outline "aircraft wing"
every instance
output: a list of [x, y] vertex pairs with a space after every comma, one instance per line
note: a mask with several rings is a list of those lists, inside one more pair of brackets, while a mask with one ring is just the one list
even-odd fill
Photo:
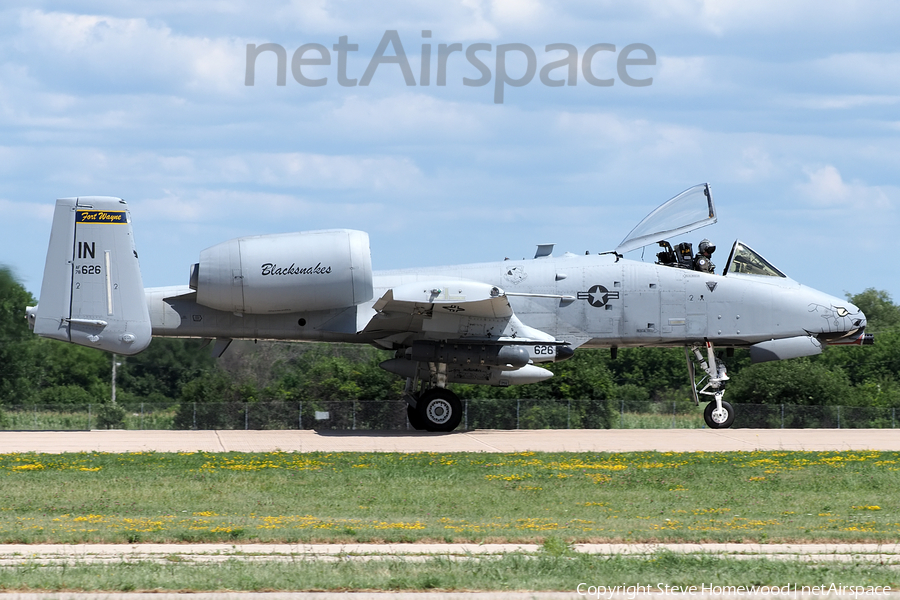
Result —
[[510, 344], [539, 342], [556, 343], [554, 337], [526, 325], [517, 318], [504, 291], [497, 286], [477, 281], [458, 279], [441, 279], [404, 284], [387, 290], [372, 306], [374, 314], [360, 333], [372, 333], [383, 332], [393, 343], [407, 337], [433, 339], [464, 339], [474, 341]]
[[468, 316], [499, 318], [510, 317], [513, 313], [505, 293], [498, 287], [476, 281], [462, 280], [445, 280], [441, 281], [418, 282], [404, 285], [388, 290], [375, 304], [372, 308], [381, 313], [407, 312], [413, 314], [429, 310], [447, 314], [464, 313]]

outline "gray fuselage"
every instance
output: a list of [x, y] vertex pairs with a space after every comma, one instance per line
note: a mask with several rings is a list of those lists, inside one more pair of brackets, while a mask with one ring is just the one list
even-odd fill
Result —
[[154, 336], [295, 340], [376, 343], [376, 336], [356, 333], [357, 315], [387, 291], [405, 284], [451, 278], [485, 282], [505, 290], [514, 313], [523, 322], [575, 347], [679, 346], [710, 341], [719, 346], [747, 346], [767, 340], [846, 332], [865, 324], [859, 310], [850, 303], [802, 285], [788, 278], [731, 273], [724, 276], [619, 258], [614, 255], [567, 255], [556, 257], [374, 272], [374, 297], [370, 302], [342, 309], [280, 314], [237, 314], [197, 305], [195, 292], [187, 286], [146, 289]]

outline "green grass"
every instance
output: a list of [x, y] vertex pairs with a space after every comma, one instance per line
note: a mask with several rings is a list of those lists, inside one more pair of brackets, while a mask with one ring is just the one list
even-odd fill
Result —
[[[92, 406], [92, 410], [81, 406], [48, 410], [42, 407], [3, 407], [2, 418], [0, 418], [0, 430], [41, 430], [45, 431], [64, 430], [86, 430], [98, 428], [98, 412], [104, 405], [98, 404]], [[130, 407], [130, 411], [126, 413], [123, 428], [131, 430], [173, 430], [176, 409], [160, 409], [148, 406], [143, 413], [140, 408]]]
[[42, 590], [132, 591], [173, 589], [196, 591], [231, 590], [251, 591], [290, 590], [546, 590], [575, 591], [579, 584], [619, 586], [649, 586], [656, 593], [658, 584], [672, 586], [790, 586], [800, 591], [803, 587], [836, 584], [859, 586], [891, 585], [895, 589], [900, 577], [897, 570], [886, 566], [861, 563], [841, 563], [813, 566], [796, 561], [739, 560], [704, 556], [684, 556], [661, 551], [650, 557], [621, 557], [531, 555], [515, 554], [497, 558], [461, 560], [433, 558], [421, 563], [393, 560], [362, 562], [347, 560], [336, 562], [305, 561], [253, 564], [235, 560], [216, 565], [163, 564], [144, 562], [119, 565], [72, 565], [65, 567], [47, 567], [34, 562], [11, 568], [0, 568], [0, 589], [21, 591]]
[[[42, 407], [25, 406], [19, 407], [5, 407], [0, 420], [0, 430], [86, 430], [98, 428], [98, 413], [105, 405], [97, 404], [90, 410], [85, 406], [63, 407], [52, 410]], [[662, 406], [671, 412], [665, 413], [645, 413], [629, 412], [612, 414], [611, 428], [642, 429], [701, 428], [705, 426], [701, 411], [692, 405], [688, 408], [680, 407], [673, 418], [672, 407], [667, 404]], [[161, 408], [148, 404], [142, 411], [140, 407], [130, 406], [125, 416], [123, 429], [134, 430], [173, 430], [177, 408]], [[534, 425], [524, 418], [523, 428]], [[562, 425], [565, 426], [565, 412], [561, 416]]]
[[639, 413], [628, 412], [615, 414], [611, 417], [611, 425], [613, 429], [697, 429], [706, 427], [701, 409], [692, 408], [687, 412], [682, 410], [673, 416], [671, 412], [667, 414]]
[[892, 567], [861, 562], [812, 565], [798, 561], [689, 556], [660, 551], [649, 557], [579, 555], [570, 551], [570, 543], [594, 541], [668, 542], [689, 541], [744, 542], [895, 542], [900, 532], [900, 499], [897, 495], [900, 452], [583, 453], [447, 454], [273, 453], [0, 454], [0, 543], [280, 542], [543, 542], [542, 552], [494, 557], [437, 557], [418, 562], [391, 559], [362, 562], [351, 560], [247, 563], [237, 559], [214, 565], [179, 561], [55, 566], [25, 557], [18, 566], [0, 567], [0, 589], [5, 590], [406, 590], [574, 590], [579, 583], [625, 586], [661, 582], [671, 585], [898, 585], [900, 573]]
[[605, 541], [654, 542], [702, 541], [719, 542], [894, 542], [900, 534], [900, 452], [813, 452], [510, 454], [379, 454], [338, 453], [276, 454], [161, 453], [40, 455], [36, 454], [0, 454], [0, 543], [171, 542], [415, 542], [541, 542], [549, 536], [572, 542]]

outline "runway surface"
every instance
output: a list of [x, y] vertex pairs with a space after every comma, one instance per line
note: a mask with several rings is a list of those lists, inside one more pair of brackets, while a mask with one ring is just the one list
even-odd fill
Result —
[[[132, 564], [149, 562], [158, 564], [199, 565], [219, 564], [236, 560], [271, 564], [275, 562], [296, 564], [311, 561], [337, 562], [352, 561], [425, 561], [436, 558], [458, 561], [489, 561], [512, 553], [533, 554], [542, 551], [538, 544], [413, 544], [49, 544], [0, 546], [0, 568], [62, 568], [66, 566]], [[615, 590], [605, 589], [601, 595], [589, 596], [588, 585], [613, 582], [573, 582], [573, 590], [566, 592], [285, 592], [259, 593], [247, 592], [191, 593], [46, 593], [34, 594], [0, 593], [0, 600], [86, 600], [96, 598], [107, 600], [219, 600], [334, 600], [346, 598], [353, 600], [380, 600], [388, 598], [407, 600], [554, 600], [593, 597], [608, 600], [685, 600], [739, 598], [771, 599], [800, 598], [807, 600], [822, 598], [876, 598], [898, 600], [900, 596], [895, 590], [875, 595], [805, 593], [788, 583], [790, 593], [779, 589], [737, 594], [711, 590], [691, 592], [658, 591], [651, 582], [646, 585], [655, 593], [635, 593], [623, 585]], [[573, 551], [600, 556], [619, 555], [644, 556], [649, 559], [659, 551], [738, 559], [760, 559], [799, 561], [812, 565], [836, 562], [900, 567], [900, 544], [574, 544]]]
[[[237, 560], [248, 562], [289, 562], [322, 561], [326, 562], [355, 561], [361, 562], [390, 560], [423, 561], [438, 557], [456, 560], [483, 560], [515, 553], [540, 553], [541, 544], [398, 543], [386, 544], [343, 544], [16, 544], [0, 545], [0, 568], [27, 564], [42, 566], [152, 562], [163, 564], [211, 564]], [[866, 563], [900, 567], [900, 544], [827, 544], [688, 543], [627, 544], [573, 544], [572, 549], [578, 553], [602, 556], [622, 555], [648, 556], [661, 552], [739, 559], [770, 559], [798, 561], [816, 564], [840, 562], [845, 563]]]
[[[566, 600], [586, 597], [575, 592], [258, 592], [217, 592], [199, 593], [189, 592], [181, 593], [139, 592], [125, 593], [121, 592], [101, 593], [43, 592], [41, 593], [0, 593], [0, 600]], [[603, 597], [608, 600], [635, 600], [635, 596], [623, 593]], [[882, 599], [897, 600], [897, 596], [881, 596]], [[712, 598], [711, 596], [697, 595], [696, 599]], [[638, 598], [655, 598], [652, 596], [638, 596]]]
[[123, 593], [119, 592], [109, 593], [0, 593], [0, 600], [562, 600], [596, 598], [607, 600], [672, 600], [677, 597], [686, 600], [709, 600], [723, 598], [752, 598], [756, 600], [779, 599], [814, 600], [844, 598], [858, 600], [865, 598], [877, 598], [881, 600], [898, 600], [900, 594], [894, 592], [866, 597], [854, 594], [819, 594], [803, 593], [798, 590], [796, 594], [778, 593], [733, 594], [729, 595], [704, 593], [684, 594], [677, 595], [672, 593], [636, 594], [629, 592], [614, 592], [599, 596], [574, 592], [267, 592], [263, 593], [231, 592], [199, 593]]
[[[75, 592], [7, 593], [0, 592], [0, 600], [566, 600], [577, 598], [584, 600], [585, 596], [572, 592], [208, 592], [204, 593], [184, 592], [109, 592], [79, 593]], [[609, 600], [635, 600], [635, 596], [623, 593], [609, 596]], [[697, 595], [693, 598], [702, 600], [711, 596]], [[888, 595], [881, 599], [897, 600], [897, 596], [892, 597]], [[653, 596], [637, 596], [641, 598], [653, 598]]]
[[160, 593], [156, 592], [136, 593], [79, 593], [67, 592], [35, 593], [0, 593], [0, 600], [564, 600], [577, 599], [581, 600], [599, 598], [605, 600], [672, 600], [677, 598], [685, 600], [710, 600], [724, 598], [752, 598], [756, 600], [779, 599], [803, 600], [842, 599], [862, 600], [866, 598], [877, 598], [881, 600], [898, 600], [900, 594], [893, 592], [867, 596], [849, 593], [837, 594], [805, 593], [799, 590], [790, 593], [716, 594], [696, 592], [692, 594], [656, 593], [648, 594], [616, 591], [602, 595], [589, 595], [585, 592], [369, 592], [268, 592]]
[[616, 429], [612, 430], [481, 430], [440, 434], [422, 432], [277, 430], [267, 431], [224, 430], [218, 431], [101, 430], [91, 431], [0, 431], [0, 453], [30, 452], [47, 453], [82, 452], [241, 452], [494, 452], [502, 453], [532, 451], [559, 452], [606, 452], [661, 451], [667, 452], [785, 450], [823, 451], [864, 450], [900, 451], [900, 431], [892, 429], [713, 429]]

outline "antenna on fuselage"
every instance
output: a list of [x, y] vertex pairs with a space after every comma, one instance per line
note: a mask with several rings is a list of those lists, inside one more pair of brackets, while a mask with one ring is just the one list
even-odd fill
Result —
[[550, 243], [548, 244], [538, 244], [534, 259], [542, 258], [551, 256], [555, 245], [555, 243]]

